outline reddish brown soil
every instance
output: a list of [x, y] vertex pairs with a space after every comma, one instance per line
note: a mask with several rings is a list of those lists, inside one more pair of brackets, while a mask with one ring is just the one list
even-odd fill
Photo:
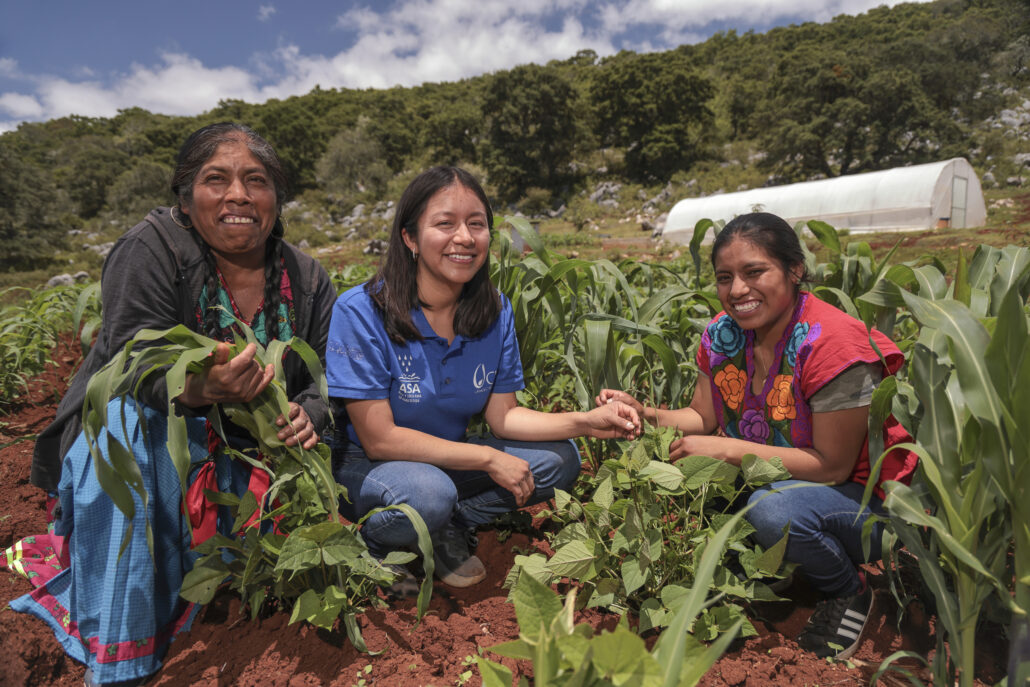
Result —
[[[372, 656], [355, 651], [342, 632], [325, 632], [302, 624], [288, 625], [288, 615], [280, 613], [253, 622], [240, 614], [240, 600], [225, 593], [204, 609], [191, 630], [174, 641], [164, 667], [148, 685], [250, 685], [304, 687], [319, 685], [342, 687], [361, 684], [442, 686], [461, 684], [465, 670], [473, 674], [464, 684], [479, 685], [478, 671], [465, 662], [479, 650], [516, 637], [519, 629], [501, 584], [517, 551], [544, 545], [542, 538], [518, 533], [500, 544], [494, 531], [481, 532], [479, 552], [491, 573], [487, 580], [467, 591], [436, 586], [430, 612], [417, 627], [411, 601], [366, 613], [359, 621]], [[752, 609], [759, 636], [733, 645], [700, 682], [705, 687], [779, 685], [864, 685], [883, 659], [902, 648], [926, 656], [934, 646], [934, 623], [914, 601], [898, 623], [898, 610], [886, 587], [885, 576], [871, 570], [877, 605], [858, 652], [849, 663], [829, 663], [801, 650], [792, 641], [810, 614], [816, 597], [799, 582], [787, 592], [794, 601]], [[28, 483], [33, 437], [53, 417], [57, 395], [62, 393], [78, 355], [67, 340], [53, 353], [56, 366], [34, 381], [28, 394], [7, 406], [0, 420], [0, 549], [45, 529], [44, 495]], [[83, 667], [66, 657], [43, 622], [11, 611], [5, 603], [31, 589], [27, 581], [12, 573], [0, 573], [0, 685], [50, 685], [65, 687], [82, 684]], [[992, 684], [1002, 678], [1005, 652], [997, 631], [983, 638], [982, 664], [977, 667], [978, 684]], [[615, 616], [588, 611], [577, 618], [596, 627], [612, 628]], [[503, 661], [518, 672], [530, 671], [529, 665]], [[880, 684], [909, 684], [898, 678]]]

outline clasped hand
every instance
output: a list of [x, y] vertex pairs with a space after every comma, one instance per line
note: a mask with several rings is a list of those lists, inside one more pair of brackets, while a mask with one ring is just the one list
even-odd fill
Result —
[[629, 404], [617, 399], [612, 399], [587, 412], [585, 418], [588, 424], [590, 436], [603, 439], [617, 438], [626, 439], [635, 439], [640, 435], [642, 427], [642, 406], [639, 411]]
[[[255, 343], [248, 344], [236, 357], [230, 357], [229, 345], [221, 341], [216, 347], [210, 364], [202, 373], [188, 375], [184, 392], [178, 397], [179, 401], [190, 407], [197, 407], [214, 403], [243, 403], [251, 401], [267, 387], [274, 377], [275, 369], [273, 364], [268, 364], [263, 367], [255, 360], [257, 349]], [[277, 420], [277, 425], [283, 428], [277, 435], [287, 446], [300, 445], [306, 449], [313, 448], [319, 441], [312, 422], [302, 407], [297, 403], [289, 402], [289, 416], [281, 415]]]

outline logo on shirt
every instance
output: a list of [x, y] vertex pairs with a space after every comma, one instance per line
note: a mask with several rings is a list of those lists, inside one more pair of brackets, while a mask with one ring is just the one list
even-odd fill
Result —
[[421, 380], [419, 376], [412, 371], [413, 357], [409, 354], [398, 354], [397, 359], [401, 369], [401, 374], [398, 379], [399, 383], [398, 392], [398, 396], [401, 401], [412, 403], [417, 403], [421, 401], [422, 395], [420, 384]]
[[472, 383], [477, 392], [488, 391], [493, 387], [494, 379], [497, 371], [487, 371], [485, 364], [481, 363], [474, 369]]

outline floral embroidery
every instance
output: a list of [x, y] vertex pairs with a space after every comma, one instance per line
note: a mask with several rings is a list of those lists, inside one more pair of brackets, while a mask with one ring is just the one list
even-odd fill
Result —
[[747, 440], [759, 443], [766, 443], [770, 434], [770, 427], [766, 422], [764, 416], [759, 411], [753, 410], [746, 410], [739, 423], [739, 433], [741, 437]]
[[743, 349], [746, 339], [744, 332], [730, 316], [724, 316], [709, 326], [708, 332], [712, 342], [711, 346], [712, 350], [729, 358], [734, 356]]
[[810, 325], [805, 322], [798, 322], [794, 327], [787, 341], [784, 353], [791, 368], [795, 367], [797, 363], [797, 357], [799, 349], [806, 339], [810, 329]]
[[713, 380], [718, 389], [723, 400], [727, 406], [734, 410], [739, 408], [743, 400], [747, 383], [747, 374], [731, 363], [715, 373]]
[[770, 411], [773, 421], [779, 421], [796, 418], [795, 404], [792, 386], [792, 375], [776, 375], [773, 383], [773, 387], [769, 392], [766, 398], [766, 404]]
[[779, 447], [810, 446], [812, 440], [811, 413], [801, 390], [802, 369], [812, 351], [813, 344], [822, 334], [820, 323], [805, 320], [804, 314], [810, 294], [803, 293], [796, 304], [792, 316], [774, 350], [773, 360], [764, 389], [756, 392], [753, 387], [754, 363], [753, 359], [754, 333], [741, 328], [725, 313], [707, 326], [701, 340], [702, 352], [697, 356], [709, 378], [718, 424], [727, 436]]

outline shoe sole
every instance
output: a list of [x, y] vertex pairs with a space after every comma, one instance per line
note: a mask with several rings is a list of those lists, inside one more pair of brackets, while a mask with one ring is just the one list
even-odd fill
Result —
[[487, 576], [485, 568], [481, 574], [473, 576], [469, 576], [459, 575], [443, 566], [437, 559], [436, 562], [435, 575], [439, 581], [449, 586], [457, 588], [464, 588], [472, 586], [484, 580]]

